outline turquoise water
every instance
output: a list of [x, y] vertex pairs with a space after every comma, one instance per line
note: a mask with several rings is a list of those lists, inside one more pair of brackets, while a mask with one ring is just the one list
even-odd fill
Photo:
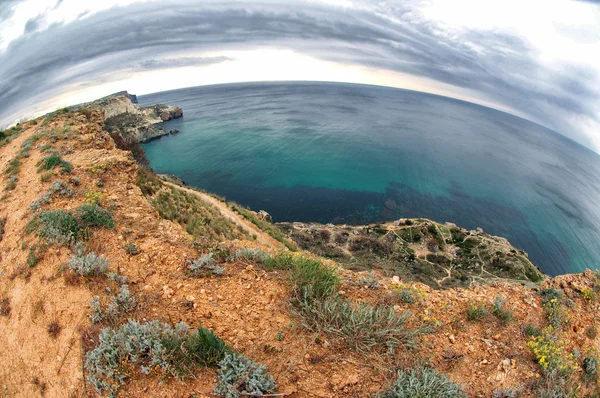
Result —
[[213, 192], [256, 210], [265, 209], [278, 221], [310, 221], [355, 224], [409, 217], [427, 217], [442, 222], [449, 221], [470, 229], [481, 227], [487, 232], [507, 237], [515, 246], [528, 252], [531, 259], [547, 273], [553, 275], [596, 268], [600, 253], [600, 156], [551, 130], [512, 115], [462, 101], [412, 91], [370, 86], [330, 83], [248, 83], [189, 88], [139, 97], [141, 104], [166, 103], [184, 108], [184, 118], [164, 123], [164, 129], [178, 129], [182, 133], [143, 144], [151, 164], [157, 172], [179, 175], [187, 184]]

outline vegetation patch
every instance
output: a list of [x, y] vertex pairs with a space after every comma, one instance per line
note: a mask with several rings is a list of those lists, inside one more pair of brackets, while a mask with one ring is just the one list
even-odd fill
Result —
[[220, 266], [215, 259], [213, 253], [209, 253], [204, 255], [203, 255], [194, 260], [189, 260], [185, 262], [189, 270], [193, 275], [198, 276], [223, 275], [225, 268]]
[[91, 252], [85, 255], [74, 255], [68, 260], [67, 267], [82, 276], [100, 276], [105, 274], [109, 264], [106, 258], [93, 252]]
[[534, 354], [538, 363], [545, 373], [557, 372], [562, 375], [571, 373], [578, 368], [573, 353], [567, 353], [564, 342], [553, 327], [549, 326], [544, 329], [541, 335], [536, 337], [527, 344]]
[[437, 398], [441, 397], [448, 398], [467, 398], [467, 394], [463, 391], [461, 387], [451, 381], [444, 375], [431, 368], [422, 367], [417, 369], [399, 370], [393, 383], [384, 391], [378, 394], [376, 398]]
[[492, 313], [499, 321], [504, 327], [511, 321], [513, 316], [512, 312], [505, 307], [506, 300], [500, 295], [496, 297], [496, 298], [493, 304]]
[[266, 366], [260, 365], [249, 359], [236, 353], [226, 354], [219, 363], [218, 382], [215, 388], [214, 392], [227, 398], [237, 398], [241, 396], [263, 396], [266, 394], [274, 393], [276, 386], [274, 378], [267, 372]]
[[54, 168], [59, 167], [62, 174], [71, 173], [72, 169], [72, 165], [68, 162], [63, 159], [57, 154], [52, 154], [41, 159], [38, 165], [38, 172], [53, 170]]
[[232, 350], [211, 331], [200, 327], [194, 334], [185, 323], [179, 323], [174, 327], [154, 321], [140, 323], [133, 320], [129, 320], [117, 329], [107, 328], [103, 329], [99, 337], [99, 344], [86, 354], [85, 368], [88, 372], [88, 380], [100, 394], [107, 392], [114, 395], [124, 382], [127, 374], [124, 367], [127, 363], [139, 366], [142, 373], [148, 374], [153, 371], [161, 370], [168, 375], [189, 376], [199, 367], [216, 366]]
[[467, 313], [466, 311], [467, 318], [468, 320], [473, 321], [478, 321], [483, 319], [488, 313], [488, 312], [483, 303], [473, 302], [469, 302], [467, 308]]
[[7, 218], [5, 215], [4, 217], [0, 217], [0, 241], [2, 241], [5, 233], [5, 229], [7, 220]]

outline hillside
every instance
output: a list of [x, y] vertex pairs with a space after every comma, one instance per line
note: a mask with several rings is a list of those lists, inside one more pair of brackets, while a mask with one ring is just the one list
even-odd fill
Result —
[[[545, 279], [526, 257], [501, 238], [421, 219], [366, 227], [274, 225], [248, 210], [158, 176], [143, 166], [143, 157], [134, 141], [114, 140], [105, 128], [110, 122], [103, 109], [86, 106], [78, 110], [63, 110], [3, 132], [0, 150], [3, 178], [0, 196], [0, 384], [4, 397], [78, 397], [114, 394], [125, 397], [182, 397], [239, 396], [242, 389], [260, 396], [323, 397], [413, 397], [424, 378], [439, 385], [437, 396], [502, 397], [581, 397], [597, 395], [597, 333], [599, 277], [594, 271]], [[335, 236], [346, 234], [358, 243], [354, 245]], [[420, 268], [424, 268], [423, 283], [417, 282]], [[388, 247], [383, 238], [393, 235]]]

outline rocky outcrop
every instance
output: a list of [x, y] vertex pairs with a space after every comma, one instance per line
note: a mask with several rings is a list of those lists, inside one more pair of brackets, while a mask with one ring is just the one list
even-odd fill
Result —
[[130, 136], [139, 142], [146, 142], [159, 137], [170, 134], [174, 134], [172, 130], [168, 131], [154, 126], [159, 123], [182, 117], [184, 112], [181, 108], [163, 104], [158, 104], [145, 107], [138, 105], [136, 96], [124, 91], [100, 99], [89, 103], [79, 105], [78, 108], [85, 108], [91, 110], [103, 109], [105, 116], [105, 126], [108, 132], [112, 134], [118, 133], [123, 136]]

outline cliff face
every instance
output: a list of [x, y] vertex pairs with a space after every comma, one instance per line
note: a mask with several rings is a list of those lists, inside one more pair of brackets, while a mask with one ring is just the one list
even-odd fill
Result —
[[[0, 165], [4, 173], [0, 191], [0, 384], [4, 395], [58, 397], [115, 393], [126, 397], [210, 397], [225, 377], [218, 371], [213, 356], [221, 355], [217, 337], [195, 331], [211, 329], [231, 351], [264, 365], [277, 384], [276, 392], [292, 397], [373, 397], [397, 379], [397, 371], [417, 369], [422, 365], [436, 369], [445, 386], [456, 386], [472, 397], [552, 397], [593, 396], [597, 391], [597, 360], [600, 277], [592, 272], [551, 278], [537, 283], [525, 280], [528, 259], [502, 239], [426, 220], [362, 227], [294, 225], [283, 226], [297, 243], [334, 260], [301, 251], [291, 253], [285, 246], [294, 247], [276, 227], [250, 211], [162, 179], [136, 164], [131, 152], [119, 150], [105, 129], [105, 109], [62, 111], [6, 131], [0, 147]], [[450, 259], [443, 267], [453, 276], [460, 257], [472, 260], [472, 275], [482, 275], [461, 288], [441, 282], [443, 290], [410, 280], [433, 259], [432, 254]], [[409, 276], [391, 257], [410, 256], [414, 255]], [[180, 324], [175, 332], [149, 320], [172, 326], [184, 321], [193, 332]], [[261, 370], [251, 375], [270, 386]], [[227, 386], [237, 390], [240, 378]], [[115, 99], [126, 108], [132, 102]], [[462, 254], [451, 250], [454, 245], [463, 250]], [[410, 376], [412, 384], [423, 380]]]
[[155, 126], [155, 124], [184, 116], [181, 108], [168, 105], [160, 104], [144, 107], [137, 105], [137, 97], [126, 92], [121, 92], [92, 102], [80, 106], [91, 111], [100, 109], [104, 111], [106, 120], [105, 124], [109, 133], [118, 133], [124, 136], [130, 136], [139, 142], [145, 142], [170, 133]]

